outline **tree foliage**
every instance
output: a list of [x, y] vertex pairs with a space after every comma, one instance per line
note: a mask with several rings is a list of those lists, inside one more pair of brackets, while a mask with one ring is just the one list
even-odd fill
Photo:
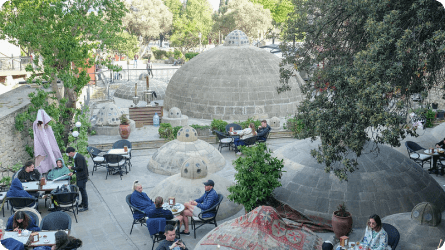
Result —
[[173, 20], [177, 20], [180, 17], [183, 5], [182, 4], [180, 0], [163, 0], [164, 3], [168, 8], [172, 14], [173, 18]]
[[215, 23], [212, 30], [216, 33], [220, 31], [224, 34], [227, 34], [236, 29], [240, 30], [247, 34], [250, 37], [256, 37], [260, 31], [265, 31], [269, 29], [272, 25], [272, 20], [270, 12], [268, 9], [264, 9], [261, 4], [255, 4], [247, 0], [240, 0], [236, 1], [230, 1], [228, 5], [221, 8], [221, 13], [214, 15]]
[[119, 53], [126, 54], [129, 58], [133, 58], [134, 56], [138, 51], [139, 50], [137, 37], [134, 35], [129, 34], [127, 31], [121, 31], [123, 32], [117, 34], [116, 36], [120, 37], [121, 39], [116, 43], [112, 45], [109, 49], [113, 50]]
[[293, 12], [294, 8], [294, 5], [293, 5], [291, 0], [249, 0], [254, 3], [258, 3], [262, 5], [264, 9], [266, 9], [270, 10], [273, 19], [275, 23], [275, 24], [279, 24], [283, 23], [287, 20], [288, 16], [289, 13]]
[[173, 46], [181, 47], [183, 52], [183, 53], [191, 48], [198, 46], [200, 41], [199, 34], [201, 32], [201, 38], [202, 44], [208, 44], [208, 36], [211, 30], [213, 24], [212, 15], [212, 8], [210, 4], [207, 0], [188, 0], [184, 10], [183, 11], [180, 18], [174, 21], [173, 27], [173, 33], [170, 38], [170, 40]]
[[161, 34], [169, 32], [172, 26], [173, 17], [172, 13], [163, 2], [162, 0], [134, 0], [130, 2], [126, 2], [127, 7], [130, 11], [124, 18], [123, 20], [126, 28], [129, 33], [134, 35], [141, 36], [145, 38], [153, 38], [157, 37]]
[[282, 65], [296, 65], [292, 70], [287, 66], [281, 68], [283, 84], [277, 91], [285, 91], [289, 89], [287, 81], [296, 71], [309, 72], [310, 79], [301, 88], [307, 98], [300, 104], [297, 118], [303, 120], [306, 136], [320, 136], [321, 144], [318, 149], [311, 152], [318, 162], [326, 164], [326, 172], [332, 171], [342, 180], [347, 179], [348, 172], [353, 172], [357, 166], [356, 158], [362, 154], [365, 142], [373, 141], [377, 152], [379, 143], [394, 146], [400, 146], [400, 140], [407, 135], [416, 135], [416, 129], [407, 125], [407, 117], [412, 104], [411, 97], [413, 93], [422, 93], [425, 97], [431, 88], [444, 78], [443, 72], [445, 55], [445, 9], [435, 0], [378, 1], [364, 0], [326, 0], [312, 1], [294, 0], [295, 6], [299, 6], [295, 14], [298, 20], [290, 20], [289, 25], [301, 33], [287, 35], [287, 37], [295, 36], [306, 41], [301, 49], [286, 45]]

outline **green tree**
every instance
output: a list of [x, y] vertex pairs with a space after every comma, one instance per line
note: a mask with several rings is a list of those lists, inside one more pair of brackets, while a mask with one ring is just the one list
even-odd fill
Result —
[[180, 0], [163, 0], [164, 3], [168, 8], [172, 14], [173, 16], [173, 21], [177, 20], [180, 17], [183, 5], [182, 4]]
[[[124, 4], [118, 0], [103, 0], [39, 1], [31, 0], [27, 1], [9, 0], [3, 4], [0, 14], [0, 39], [7, 38], [14, 44], [27, 47], [31, 51], [41, 56], [43, 68], [33, 69], [30, 64], [25, 69], [33, 73], [29, 81], [35, 80], [39, 84], [47, 88], [49, 84], [42, 84], [42, 80], [48, 81], [51, 85], [53, 92], [49, 93], [40, 89], [30, 95], [32, 106], [27, 112], [20, 115], [16, 127], [23, 129], [23, 120], [34, 120], [36, 110], [43, 107], [56, 122], [53, 127], [57, 141], [68, 143], [68, 131], [75, 112], [75, 104], [80, 92], [90, 79], [85, 69], [95, 64], [93, 52], [97, 49], [103, 49], [119, 41], [115, 34], [121, 32], [121, 20], [126, 10]], [[36, 70], [43, 74], [36, 79]], [[56, 83], [59, 78], [62, 84]]]
[[262, 4], [255, 4], [247, 0], [239, 0], [237, 1], [230, 1], [228, 5], [222, 9], [221, 14], [215, 14], [214, 17], [215, 22], [213, 28], [213, 32], [217, 34], [220, 30], [223, 34], [227, 34], [236, 29], [238, 29], [246, 33], [250, 37], [256, 37], [259, 31], [267, 31], [272, 25], [272, 19], [269, 10], [263, 8]]
[[201, 38], [202, 44], [208, 44], [208, 36], [212, 28], [213, 23], [212, 16], [212, 8], [210, 4], [207, 0], [188, 0], [180, 19], [176, 20], [173, 25], [173, 33], [170, 38], [170, 40], [173, 45], [181, 48], [183, 54], [191, 48], [199, 46], [200, 39], [198, 34], [201, 33]]
[[297, 49], [291, 46], [285, 48], [283, 65], [291, 65], [296, 65], [293, 69], [283, 66], [281, 70], [283, 85], [277, 90], [282, 91], [288, 90], [287, 80], [297, 71], [309, 73], [310, 80], [301, 88], [307, 97], [299, 106], [298, 118], [303, 121], [307, 136], [320, 136], [321, 144], [318, 149], [311, 152], [318, 162], [326, 164], [326, 172], [333, 171], [340, 180], [347, 179], [347, 174], [357, 168], [357, 157], [363, 153], [365, 143], [370, 142], [375, 145], [374, 151], [378, 152], [378, 144], [400, 146], [400, 140], [408, 135], [416, 135], [416, 128], [407, 125], [407, 117], [412, 104], [411, 96], [416, 93], [422, 93], [425, 97], [431, 88], [444, 78], [443, 72], [445, 53], [445, 9], [435, 0], [378, 1], [362, 0], [334, 0], [308, 1], [294, 0], [295, 6], [300, 6], [296, 14], [299, 19], [291, 22], [300, 33], [294, 34], [300, 39], [305, 39], [304, 47]]
[[111, 45], [110, 49], [126, 55], [130, 58], [133, 58], [136, 53], [137, 53], [139, 49], [137, 37], [134, 35], [129, 34], [126, 30], [122, 32], [117, 34], [117, 36], [121, 38], [120, 41], [112, 45]]
[[291, 0], [249, 0], [254, 3], [258, 3], [262, 5], [264, 9], [266, 9], [270, 10], [273, 19], [275, 23], [275, 24], [279, 24], [283, 23], [287, 20], [288, 16], [289, 13], [293, 12], [294, 8], [294, 5], [293, 5]]

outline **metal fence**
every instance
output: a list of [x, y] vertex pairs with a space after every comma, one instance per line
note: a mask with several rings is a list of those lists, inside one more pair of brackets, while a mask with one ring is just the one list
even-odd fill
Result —
[[[132, 81], [145, 80], [144, 75], [148, 74], [148, 69], [134, 69], [129, 68], [119, 71], [114, 71], [106, 69], [101, 69], [94, 73], [89, 73], [94, 85], [101, 84], [112, 83], [116, 81]], [[168, 81], [173, 75], [179, 67], [170, 67], [168, 68], [157, 68], [151, 70], [154, 78], [157, 79], [163, 79]]]
[[31, 57], [14, 57], [10, 56], [12, 57], [0, 57], [0, 69], [1, 71], [14, 70], [24, 70], [27, 65], [31, 63]]

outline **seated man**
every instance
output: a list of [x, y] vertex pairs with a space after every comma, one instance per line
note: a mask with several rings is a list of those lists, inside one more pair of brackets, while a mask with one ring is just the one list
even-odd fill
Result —
[[262, 140], [266, 141], [267, 137], [266, 137], [269, 132], [270, 132], [271, 128], [267, 123], [266, 119], [261, 121], [261, 126], [258, 127], [257, 134], [257, 140]]
[[31, 161], [27, 161], [29, 162], [26, 162], [24, 167], [22, 168], [17, 176], [17, 177], [21, 182], [38, 181], [40, 180], [40, 172], [34, 168], [34, 163]]
[[[70, 178], [69, 175], [71, 173], [70, 171], [65, 165], [62, 158], [60, 158], [56, 160], [56, 163], [57, 167], [48, 172], [47, 179], [49, 180], [53, 180], [57, 178], [61, 177], [63, 178], [58, 179], [59, 180], [66, 180]], [[62, 176], [66, 175], [63, 177]]]
[[171, 250], [169, 249], [178, 250], [188, 250], [188, 249], [183, 242], [179, 239], [175, 240], [176, 235], [174, 226], [168, 224], [165, 226], [165, 230], [164, 234], [166, 238], [165, 240], [161, 241], [159, 245], [156, 249], [157, 250]]
[[[22, 185], [22, 184], [18, 178], [15, 178], [12, 182], [9, 190], [8, 191], [6, 196], [9, 198], [22, 198], [20, 197], [27, 198], [35, 198], [35, 197], [31, 195], [26, 191], [24, 189]], [[34, 203], [29, 206], [31, 207], [35, 206], [34, 205]]]
[[[200, 198], [193, 201], [188, 202], [184, 204], [185, 208], [183, 212], [181, 213], [182, 217], [180, 221], [180, 229], [184, 222], [185, 229], [180, 234], [190, 235], [188, 224], [188, 217], [194, 216], [198, 216], [201, 212], [201, 210], [207, 210], [215, 205], [219, 202], [219, 198], [217, 193], [214, 189], [214, 184], [213, 180], [209, 180], [203, 183], [205, 186], [205, 192]], [[207, 212], [201, 215], [204, 218], [209, 218], [215, 216], [215, 212]]]
[[436, 143], [435, 147], [436, 145], [436, 148], [441, 148], [445, 149], [445, 137], [444, 139], [437, 143]]

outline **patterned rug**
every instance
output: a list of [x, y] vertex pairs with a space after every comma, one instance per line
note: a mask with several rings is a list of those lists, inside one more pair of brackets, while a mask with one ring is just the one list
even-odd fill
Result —
[[298, 226], [293, 223], [286, 223], [280, 216], [274, 208], [267, 206], [260, 206], [247, 214], [224, 223], [213, 230], [202, 239], [201, 245], [219, 245], [235, 249], [243, 250], [248, 249], [258, 250], [273, 249], [287, 250], [294, 249], [298, 250], [321, 249], [323, 240], [313, 232], [304, 226]]
[[281, 205], [275, 207], [276, 210], [281, 217], [291, 220], [299, 224], [308, 228], [314, 232], [333, 232], [332, 221], [316, 216], [307, 216], [294, 209], [287, 205], [281, 203]]

